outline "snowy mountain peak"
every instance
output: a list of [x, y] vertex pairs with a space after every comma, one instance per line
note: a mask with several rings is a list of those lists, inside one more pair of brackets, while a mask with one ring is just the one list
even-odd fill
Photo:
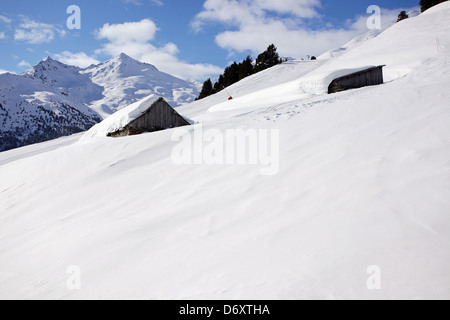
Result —
[[56, 68], [60, 68], [69, 69], [67, 68], [79, 69], [78, 67], [72, 66], [67, 65], [57, 60], [53, 59], [49, 56], [48, 57], [41, 61], [39, 64], [32, 68], [32, 69], [46, 67]]
[[83, 74], [89, 76], [92, 82], [104, 88], [104, 93], [105, 98], [94, 102], [90, 106], [103, 117], [105, 118], [117, 111], [149, 95], [154, 94], [164, 97], [173, 107], [178, 106], [193, 101], [200, 91], [199, 85], [177, 78], [160, 71], [154, 66], [150, 64], [141, 62], [123, 53], [105, 62], [95, 66], [92, 66], [80, 71]]
[[130, 73], [128, 72], [134, 73], [137, 71], [151, 71], [158, 72], [159, 70], [153, 65], [146, 63], [141, 62], [129, 56], [124, 53], [121, 53], [121, 54], [111, 59], [104, 64], [114, 65], [118, 67], [120, 72], [126, 73]]
[[129, 62], [131, 63], [132, 62], [139, 64], [142, 63], [132, 58], [124, 53], [122, 53], [120, 54], [109, 60], [109, 61], [114, 62], [124, 63]]
[[74, 66], [70, 66], [53, 59], [49, 56], [43, 60], [38, 64], [30, 69], [24, 72], [22, 75], [27, 77], [37, 79], [41, 79], [44, 83], [50, 73], [61, 71], [65, 71], [70, 70], [74, 72], [79, 72], [79, 68]]
[[140, 63], [139, 61], [132, 58], [126, 54], [125, 53], [121, 53], [121, 54], [117, 56], [117, 59], [124, 61], [130, 60], [131, 61], [139, 62]]

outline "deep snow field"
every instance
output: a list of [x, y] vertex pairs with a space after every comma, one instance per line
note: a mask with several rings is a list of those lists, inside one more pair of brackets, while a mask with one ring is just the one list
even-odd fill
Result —
[[[279, 130], [279, 169], [276, 175], [261, 175], [261, 165], [175, 165], [171, 155], [178, 142], [172, 140], [173, 130], [116, 139], [88, 133], [0, 153], [0, 299], [304, 299], [450, 299], [450, 3], [446, 2], [417, 17], [400, 22], [374, 38], [356, 43], [336, 56], [324, 55], [314, 62], [292, 61], [257, 74], [227, 88], [235, 100], [227, 101], [228, 95], [224, 92], [176, 109], [179, 113], [198, 123], [186, 130], [264, 129]], [[371, 65], [385, 65], [385, 84], [329, 95], [323, 92], [328, 74]], [[70, 265], [81, 269], [81, 290], [69, 290], [66, 284]], [[381, 289], [369, 290], [367, 269], [376, 265], [381, 271]]]

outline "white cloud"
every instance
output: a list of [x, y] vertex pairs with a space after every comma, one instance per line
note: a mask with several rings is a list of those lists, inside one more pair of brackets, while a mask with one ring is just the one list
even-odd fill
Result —
[[[2, 15], [0, 15], [0, 23], [8, 24], [9, 25], [12, 21], [12, 20]], [[0, 40], [5, 39], [6, 37], [6, 36], [5, 32], [0, 32]]]
[[94, 58], [89, 56], [85, 53], [83, 52], [74, 53], [67, 51], [65, 51], [59, 54], [55, 54], [54, 57], [57, 60], [65, 64], [75, 66], [82, 68], [84, 68], [88, 67], [93, 64], [98, 64], [101, 62], [100, 61]]
[[321, 7], [320, 0], [231, 0], [206, 0], [203, 6], [203, 10], [195, 18], [192, 25], [195, 31], [200, 31], [205, 22], [210, 21], [216, 21], [235, 26], [239, 26], [254, 25], [259, 22], [267, 20], [273, 13], [281, 15], [293, 16], [296, 18], [311, 18], [319, 16], [315, 8]]
[[107, 23], [98, 31], [98, 38], [103, 39], [107, 39], [112, 42], [120, 44], [121, 43], [140, 42], [144, 43], [148, 41], [153, 40], [157, 30], [157, 28], [154, 22], [148, 19], [144, 19], [139, 22], [128, 22], [121, 24], [117, 24], [111, 25]]
[[9, 71], [2, 69], [0, 69], [0, 74], [10, 73], [15, 74], [15, 72]]
[[18, 63], [18, 66], [22, 68], [30, 68], [31, 66], [32, 65], [24, 60], [22, 60], [22, 61]]
[[156, 47], [149, 42], [154, 39], [158, 29], [154, 22], [148, 19], [145, 19], [138, 22], [130, 22], [112, 25], [106, 24], [97, 31], [97, 37], [109, 41], [104, 44], [102, 49], [97, 50], [97, 53], [103, 53], [114, 57], [122, 52], [138, 60], [152, 64], [162, 71], [186, 79], [203, 79], [209, 75], [221, 73], [223, 69], [209, 64], [190, 64], [177, 58], [179, 50], [175, 43], [168, 43], [161, 47]]
[[37, 44], [48, 43], [52, 41], [55, 37], [55, 35], [64, 36], [66, 32], [61, 28], [54, 25], [44, 23], [31, 20], [27, 18], [23, 18], [22, 22], [15, 31], [14, 39], [18, 41], [23, 41], [30, 44]]
[[303, 18], [309, 18], [318, 16], [316, 9], [321, 6], [320, 0], [279, 0], [275, 1], [271, 0], [257, 0], [253, 1], [253, 5], [259, 9], [266, 11], [273, 11], [277, 13], [286, 14], [292, 14], [298, 17]]
[[9, 24], [13, 21], [12, 20], [2, 15], [0, 15], [0, 22], [7, 23], [5, 24]]
[[[230, 51], [242, 52], [250, 51], [256, 54], [266, 49], [268, 45], [272, 43], [276, 44], [281, 54], [285, 56], [301, 57], [310, 54], [318, 55], [326, 51], [342, 45], [357, 35], [364, 33], [368, 31], [366, 22], [369, 15], [362, 15], [351, 20], [343, 27], [338, 28], [328, 25], [324, 28], [317, 30], [313, 30], [305, 26], [305, 22], [316, 21], [310, 19], [321, 18], [317, 11], [321, 6], [320, 0], [279, 0], [275, 1], [265, 0], [206, 0], [203, 9], [192, 22], [193, 31], [201, 31], [205, 24], [213, 22], [222, 24], [229, 29], [216, 35], [216, 43], [221, 47]], [[384, 26], [389, 26], [394, 22], [401, 9], [394, 10], [383, 10], [382, 15]], [[320, 19], [316, 19], [318, 25], [323, 24]]]

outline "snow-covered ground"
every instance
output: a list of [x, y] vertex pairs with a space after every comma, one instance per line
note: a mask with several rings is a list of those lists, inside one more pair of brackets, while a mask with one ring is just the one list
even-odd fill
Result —
[[[282, 298], [361, 299], [450, 299], [450, 91], [450, 6], [449, 1], [431, 9], [427, 13], [405, 21], [335, 57], [324, 57], [315, 62], [292, 62], [272, 68], [242, 81], [229, 88], [234, 101], [228, 101], [225, 92], [179, 108], [179, 113], [203, 124], [187, 128], [192, 132], [201, 126], [203, 130], [254, 129], [280, 130], [279, 173], [271, 176], [262, 176], [257, 165], [175, 165], [171, 157], [177, 142], [172, 141], [173, 130], [117, 139], [69, 137], [0, 154], [0, 298], [78, 298], [278, 299]], [[306, 80], [341, 69], [352, 69], [386, 63], [387, 84], [329, 95], [305, 93], [301, 85]], [[81, 269], [81, 290], [69, 290], [65, 282], [72, 276], [66, 272], [71, 265]], [[370, 266], [377, 266], [381, 272], [381, 290], [369, 290], [367, 280], [372, 276], [366, 272]]]

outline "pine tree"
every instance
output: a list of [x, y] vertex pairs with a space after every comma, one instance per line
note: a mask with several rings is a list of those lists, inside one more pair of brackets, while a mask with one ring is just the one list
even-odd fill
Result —
[[229, 66], [225, 68], [223, 75], [223, 86], [226, 87], [232, 84], [231, 81], [231, 76], [232, 78], [231, 71], [231, 67]]
[[240, 80], [239, 75], [240, 68], [240, 64], [237, 64], [235, 61], [231, 66], [231, 83], [230, 85], [235, 83], [239, 81]]
[[227, 87], [239, 81], [239, 72], [240, 68], [238, 64], [235, 62], [229, 66], [225, 68], [224, 75], [224, 86]]
[[423, 12], [436, 5], [443, 2], [448, 1], [449, 0], [422, 0], [420, 1], [421, 11]]
[[213, 87], [211, 79], [209, 79], [204, 82], [204, 83], [200, 94], [198, 98], [198, 100], [200, 100], [209, 96], [212, 94], [213, 94]]
[[224, 87], [224, 76], [222, 75], [220, 75], [218, 81], [215, 83], [214, 88], [215, 91], [218, 92], [222, 91]]
[[253, 74], [254, 72], [253, 62], [251, 57], [250, 55], [240, 64], [239, 79], [240, 80], [241, 80]]
[[397, 23], [401, 21], [409, 18], [409, 15], [405, 12], [407, 11], [401, 11], [401, 12], [398, 16]]
[[259, 72], [274, 66], [280, 63], [281, 60], [279, 54], [277, 53], [277, 49], [275, 45], [271, 44], [267, 49], [267, 50], [259, 55], [256, 61], [256, 67], [254, 71]]
[[267, 50], [268, 54], [267, 59], [268, 57], [268, 62], [270, 66], [271, 67], [276, 65], [280, 63], [280, 57], [278, 53], [277, 52], [277, 48], [273, 44], [269, 46]]

